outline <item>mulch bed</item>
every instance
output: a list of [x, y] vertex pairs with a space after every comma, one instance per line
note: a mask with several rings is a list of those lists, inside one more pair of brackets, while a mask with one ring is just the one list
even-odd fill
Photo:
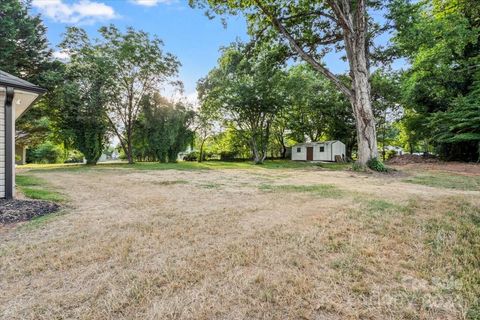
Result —
[[0, 199], [0, 224], [5, 224], [29, 220], [35, 217], [55, 212], [61, 207], [57, 204], [52, 202], [39, 200], [30, 200], [10, 199], [8, 200], [4, 199]]

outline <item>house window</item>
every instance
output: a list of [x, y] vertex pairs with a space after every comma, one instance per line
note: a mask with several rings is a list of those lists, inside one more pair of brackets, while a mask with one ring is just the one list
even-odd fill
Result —
[[325, 151], [325, 147], [324, 146], [320, 146], [319, 149], [320, 152], [324, 152]]
[[297, 149], [297, 153], [300, 153], [301, 151], [301, 147], [298, 147]]

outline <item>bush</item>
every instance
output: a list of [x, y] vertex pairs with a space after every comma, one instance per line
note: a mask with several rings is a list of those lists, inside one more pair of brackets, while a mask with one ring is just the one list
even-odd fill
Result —
[[369, 168], [374, 171], [381, 172], [387, 172], [390, 170], [377, 158], [371, 158], [367, 163], [368, 168]]
[[37, 163], [61, 163], [64, 161], [65, 155], [63, 147], [60, 145], [53, 144], [53, 143], [48, 141], [32, 149], [27, 149], [27, 162], [32, 163], [30, 162]]
[[388, 160], [389, 160], [396, 156], [397, 154], [398, 153], [394, 150], [387, 150], [385, 155], [385, 159]]
[[237, 152], [233, 152], [225, 151], [220, 153], [220, 160], [223, 161], [234, 161], [237, 156]]
[[80, 151], [76, 150], [72, 150], [68, 152], [67, 159], [65, 159], [64, 163], [83, 163], [84, 157], [82, 153]]
[[199, 152], [195, 151], [193, 151], [189, 153], [183, 157], [183, 160], [186, 161], [198, 161], [199, 156]]

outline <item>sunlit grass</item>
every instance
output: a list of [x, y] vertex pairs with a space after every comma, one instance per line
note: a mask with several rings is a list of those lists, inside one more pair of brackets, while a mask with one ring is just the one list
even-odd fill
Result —
[[27, 198], [57, 202], [65, 201], [65, 197], [61, 194], [57, 192], [50, 189], [44, 180], [40, 178], [35, 176], [25, 175], [16, 175], [16, 185], [20, 190]]
[[128, 164], [124, 162], [118, 162], [100, 163], [94, 166], [81, 164], [30, 164], [18, 167], [21, 169], [40, 170], [71, 171], [84, 171], [104, 169], [124, 169], [147, 170], [187, 170], [185, 171], [200, 170], [229, 169], [256, 169], [260, 170], [265, 169], [314, 169], [319, 168], [331, 170], [344, 170], [350, 167], [348, 164], [331, 163], [320, 163], [298, 162], [287, 160], [267, 160], [264, 164], [256, 165], [250, 161], [235, 161], [231, 162], [219, 161], [190, 162], [182, 161], [175, 163], [139, 162], [132, 164]]
[[421, 174], [404, 180], [405, 182], [424, 185], [433, 187], [454, 189], [476, 191], [480, 191], [480, 176], [470, 176], [453, 174], [441, 173], [437, 173], [435, 174]]
[[259, 189], [263, 191], [276, 192], [284, 192], [288, 193], [290, 192], [305, 193], [309, 193], [326, 197], [340, 197], [344, 192], [337, 187], [333, 185], [327, 184], [305, 185], [280, 185], [264, 184], [260, 185]]

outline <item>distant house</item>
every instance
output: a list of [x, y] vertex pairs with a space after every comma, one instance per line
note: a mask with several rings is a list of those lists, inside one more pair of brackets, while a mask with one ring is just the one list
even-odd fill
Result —
[[340, 141], [336, 140], [331, 140], [333, 141], [315, 142], [297, 144], [292, 147], [291, 155], [291, 159], [295, 161], [336, 161], [336, 156], [338, 156], [345, 160], [346, 147], [344, 143]]

